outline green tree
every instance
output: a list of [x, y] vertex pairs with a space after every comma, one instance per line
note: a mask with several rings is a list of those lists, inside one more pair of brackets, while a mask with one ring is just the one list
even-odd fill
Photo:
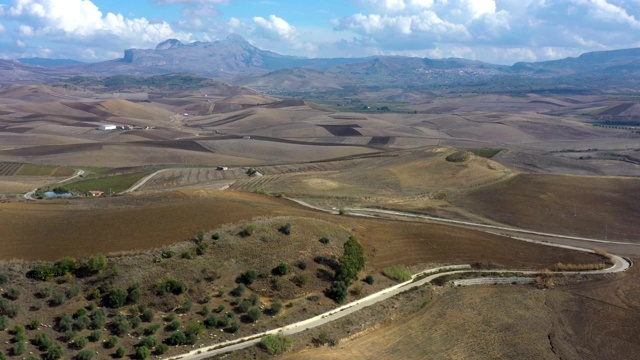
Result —
[[87, 265], [87, 269], [91, 272], [94, 273], [98, 273], [102, 271], [106, 266], [107, 264], [107, 260], [105, 256], [100, 254], [99, 254], [89, 258]]
[[339, 280], [333, 282], [331, 287], [327, 292], [327, 296], [334, 300], [338, 303], [343, 303], [346, 299], [348, 292], [348, 285], [344, 282]]
[[248, 317], [250, 318], [252, 322], [255, 322], [261, 318], [262, 314], [262, 313], [259, 308], [253, 307], [247, 312]]
[[258, 276], [258, 272], [254, 269], [249, 269], [240, 275], [240, 282], [241, 282], [247, 285], [251, 285], [257, 278]]
[[147, 347], [145, 346], [140, 346], [136, 348], [135, 358], [143, 360], [148, 358], [151, 354], [151, 350]]
[[271, 304], [270, 311], [271, 315], [273, 315], [277, 314], [281, 311], [282, 307], [282, 302], [278, 300], [276, 300]]
[[348, 286], [354, 281], [358, 279], [358, 272], [364, 269], [366, 260], [363, 247], [355, 236], [352, 236], [345, 242], [343, 255], [339, 260], [339, 267], [336, 276], [336, 280], [343, 281]]
[[125, 305], [128, 296], [128, 292], [123, 289], [116, 288], [116, 289], [111, 290], [107, 296], [106, 301], [106, 306], [113, 308], [119, 308]]
[[0, 331], [3, 330], [7, 329], [7, 328], [9, 324], [9, 317], [5, 315], [0, 315]]
[[87, 349], [79, 352], [76, 358], [79, 360], [90, 360], [95, 356], [95, 352], [91, 350]]
[[282, 262], [280, 264], [273, 269], [272, 270], [272, 274], [275, 275], [279, 276], [283, 276], [289, 273], [289, 267], [286, 263]]
[[64, 355], [63, 347], [59, 345], [55, 345], [48, 348], [44, 357], [45, 360], [55, 360], [62, 359]]
[[116, 351], [115, 353], [115, 357], [117, 358], [121, 358], [125, 356], [126, 355], [126, 351], [123, 347], [119, 347]]
[[161, 355], [167, 352], [169, 349], [168, 345], [164, 344], [165, 343], [161, 343], [156, 346], [155, 351], [154, 350], [155, 355]]
[[104, 344], [104, 347], [108, 349], [115, 347], [118, 343], [119, 341], [118, 337], [114, 336], [110, 336]]

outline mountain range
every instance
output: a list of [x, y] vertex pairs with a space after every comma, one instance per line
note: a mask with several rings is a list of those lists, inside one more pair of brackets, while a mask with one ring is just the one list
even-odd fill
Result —
[[640, 49], [629, 49], [586, 53], [576, 58], [530, 63], [517, 63], [511, 66], [499, 65], [456, 58], [436, 59], [389, 56], [377, 56], [361, 58], [307, 58], [283, 55], [255, 47], [239, 35], [230, 35], [224, 40], [212, 42], [197, 42], [186, 44], [174, 39], [167, 40], [157, 45], [155, 49], [125, 49], [123, 58], [90, 64], [75, 64], [45, 68], [57, 63], [40, 59], [36, 61], [0, 61], [0, 82], [51, 82], [78, 75], [91, 76], [105, 76], [120, 75], [145, 76], [175, 73], [191, 73], [232, 83], [254, 87], [259, 90], [275, 92], [290, 91], [296, 92], [345, 90], [355, 87], [395, 87], [433, 89], [448, 87], [480, 88], [490, 91], [502, 89], [516, 91], [532, 91], [550, 89], [568, 89], [586, 91], [590, 89], [634, 91], [640, 82]]

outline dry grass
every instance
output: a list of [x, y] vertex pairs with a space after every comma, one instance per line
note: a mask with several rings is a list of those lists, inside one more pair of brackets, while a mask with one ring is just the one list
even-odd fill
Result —
[[552, 268], [553, 271], [580, 271], [601, 270], [605, 269], [609, 266], [602, 262], [594, 263], [580, 264], [576, 264], [557, 262]]

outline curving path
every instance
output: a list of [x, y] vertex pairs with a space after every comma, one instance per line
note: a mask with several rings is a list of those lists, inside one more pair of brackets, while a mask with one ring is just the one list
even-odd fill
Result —
[[[58, 182], [58, 184], [63, 184], [81, 176], [85, 174], [85, 170], [78, 170], [70, 177], [65, 179]], [[38, 189], [39, 188], [36, 188], [26, 193], [23, 197], [28, 200], [37, 200], [37, 199], [33, 197], [33, 196]]]
[[148, 175], [141, 179], [129, 188], [117, 194], [124, 194], [135, 191], [141, 187], [145, 184], [151, 179], [155, 176], [163, 172], [170, 170], [170, 168], [165, 168], [167, 169], [162, 169], [155, 172], [149, 175]]
[[[471, 270], [470, 265], [452, 265], [432, 269], [428, 269], [413, 275], [411, 280], [393, 286], [311, 318], [282, 327], [257, 334], [197, 349], [185, 354], [170, 359], [178, 359], [198, 360], [225, 353], [249, 347], [258, 344], [263, 336], [281, 332], [288, 335], [295, 334], [325, 324], [382, 301], [415, 287], [423, 286], [439, 277], [465, 272], [482, 273], [488, 273], [515, 272], [524, 275], [536, 275], [539, 271], [523, 270]], [[616, 255], [612, 255], [614, 265], [607, 269], [591, 271], [579, 271], [571, 272], [567, 271], [555, 272], [557, 274], [587, 275], [616, 273], [625, 271], [632, 266], [631, 261]], [[516, 237], [510, 237], [516, 240], [531, 242], [543, 245], [593, 253], [593, 250], [574, 246], [545, 242], [538, 240]], [[467, 225], [477, 225], [481, 228], [504, 229], [500, 227], [473, 223], [426, 217], [435, 220], [442, 220], [447, 223], [452, 222]], [[510, 231], [552, 236], [558, 235], [504, 227]], [[321, 211], [335, 212], [315, 207], [298, 200], [292, 200], [302, 205]], [[358, 214], [356, 209], [349, 209], [351, 215], [362, 216], [373, 216], [365, 214]], [[405, 215], [405, 213], [380, 210], [380, 212], [389, 213], [396, 215]], [[577, 238], [569, 237], [586, 241], [607, 242], [602, 240]], [[413, 217], [423, 217], [415, 214], [407, 214]]]

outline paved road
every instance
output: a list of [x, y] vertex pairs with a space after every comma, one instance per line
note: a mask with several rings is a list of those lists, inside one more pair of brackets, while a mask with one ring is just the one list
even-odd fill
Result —
[[[63, 184], [75, 179], [85, 174], [85, 170], [78, 170], [70, 177], [65, 179], [58, 182], [58, 184]], [[37, 188], [27, 192], [24, 196], [24, 198], [28, 200], [37, 200], [37, 199], [33, 197], [33, 196], [38, 189]]]

